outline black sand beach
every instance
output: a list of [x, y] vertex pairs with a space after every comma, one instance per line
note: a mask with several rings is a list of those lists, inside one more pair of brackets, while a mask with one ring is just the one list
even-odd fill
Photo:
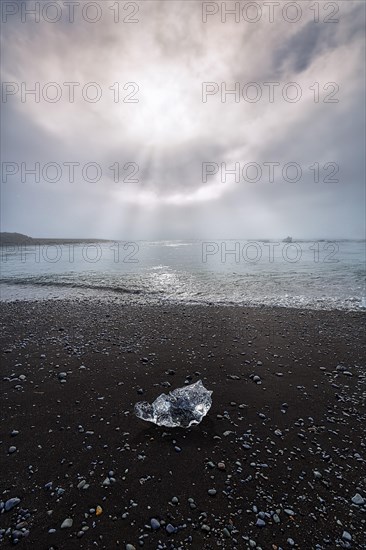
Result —
[[[92, 301], [1, 304], [1, 426], [0, 547], [7, 548], [18, 541], [19, 548], [74, 550], [98, 548], [197, 549], [309, 549], [366, 548], [365, 346], [363, 313], [332, 312], [261, 308], [170, 306], [127, 306]], [[213, 406], [200, 425], [186, 430], [161, 428], [135, 418], [133, 404], [141, 400], [153, 401], [159, 394], [200, 379], [213, 393]]]

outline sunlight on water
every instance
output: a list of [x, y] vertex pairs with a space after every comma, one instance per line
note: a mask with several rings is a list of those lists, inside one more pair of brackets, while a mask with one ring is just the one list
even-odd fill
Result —
[[365, 263], [365, 242], [347, 241], [337, 243], [317, 242], [301, 242], [292, 244], [237, 241], [218, 241], [207, 243], [199, 241], [134, 242], [131, 248], [115, 243], [76, 244], [71, 251], [69, 245], [30, 247], [14, 249], [3, 247], [1, 261], [1, 300], [19, 300], [75, 298], [98, 298], [147, 303], [166, 302], [236, 304], [257, 306], [261, 305], [323, 309], [340, 309], [355, 310], [366, 307], [364, 261]]

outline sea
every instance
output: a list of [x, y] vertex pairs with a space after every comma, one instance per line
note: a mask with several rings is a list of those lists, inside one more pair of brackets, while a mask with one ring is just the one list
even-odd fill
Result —
[[366, 309], [365, 258], [365, 241], [299, 241], [289, 242], [265, 240], [218, 239], [210, 241], [197, 240], [72, 242], [48, 244], [42, 242], [29, 245], [3, 245], [0, 249], [1, 257], [0, 264], [1, 270], [0, 301], [64, 300], [94, 299], [133, 304], [182, 304], [260, 306], [312, 309], [357, 311]]

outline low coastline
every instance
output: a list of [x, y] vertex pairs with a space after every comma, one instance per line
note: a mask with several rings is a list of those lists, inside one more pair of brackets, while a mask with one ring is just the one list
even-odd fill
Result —
[[[13, 529], [0, 543], [4, 548], [12, 544], [21, 509], [30, 511], [22, 528], [29, 531], [27, 538], [19, 535], [20, 547], [65, 549], [126, 547], [211, 549], [216, 547], [229, 548], [260, 548], [317, 548], [364, 548], [365, 506], [351, 502], [356, 493], [365, 497], [365, 449], [363, 441], [366, 417], [364, 391], [366, 379], [364, 325], [366, 314], [361, 312], [176, 305], [149, 306], [62, 300], [58, 301], [2, 303], [1, 418], [0, 450], [3, 463], [0, 501], [18, 497], [21, 503], [0, 515], [0, 529]], [[213, 393], [213, 406], [200, 425], [188, 430], [160, 428], [137, 419], [132, 412], [136, 400], [152, 401], [161, 393], [200, 379]], [[72, 527], [60, 529], [65, 518], [73, 519]], [[152, 517], [161, 523], [157, 530], [151, 528]], [[100, 516], [90, 511], [102, 507]], [[353, 539], [341, 538], [346, 531]], [[175, 531], [166, 532], [169, 524]]]

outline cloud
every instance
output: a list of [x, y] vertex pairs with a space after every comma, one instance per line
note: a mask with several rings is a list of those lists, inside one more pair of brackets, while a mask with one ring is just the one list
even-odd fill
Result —
[[[60, 182], [51, 185], [47, 182], [27, 187], [14, 180], [11, 185], [3, 184], [3, 228], [34, 234], [96, 235], [96, 229], [104, 237], [116, 237], [123, 232], [149, 237], [154, 230], [161, 236], [163, 225], [166, 237], [205, 234], [220, 230], [228, 236], [239, 231], [254, 235], [292, 233], [306, 236], [339, 234], [339, 220], [344, 210], [347, 221], [342, 230], [347, 236], [359, 236], [363, 218], [360, 209], [365, 174], [361, 159], [364, 145], [363, 112], [364, 74], [362, 20], [365, 7], [357, 2], [340, 2], [339, 23], [315, 23], [308, 3], [302, 2], [303, 16], [299, 22], [291, 24], [280, 18], [270, 24], [265, 18], [256, 24], [231, 20], [223, 24], [219, 14], [202, 23], [201, 2], [178, 2], [151, 1], [139, 3], [139, 24], [115, 24], [111, 13], [105, 11], [102, 20], [94, 25], [78, 19], [72, 24], [62, 21], [54, 25], [44, 22], [23, 24], [15, 17], [3, 26], [3, 81], [26, 82], [29, 88], [38, 83], [58, 82], [64, 95], [58, 103], [21, 101], [19, 95], [9, 98], [3, 107], [2, 133], [8, 137], [1, 154], [4, 160], [33, 163], [78, 161], [82, 166], [89, 162], [97, 162], [103, 169], [103, 179], [95, 184], [80, 179], [70, 185], [64, 172]], [[202, 182], [202, 162], [225, 163], [229, 170], [236, 164], [275, 162], [298, 162], [305, 174], [297, 185], [284, 182], [281, 170], [274, 183], [249, 184], [229, 177], [223, 184], [220, 172]], [[332, 186], [313, 183], [310, 167], [317, 162], [323, 167], [330, 162], [339, 163], [341, 183]], [[117, 162], [122, 166], [132, 162], [138, 165], [139, 184], [115, 183], [111, 166]], [[139, 103], [114, 102], [115, 82], [120, 82], [119, 94], [124, 99], [134, 88], [123, 89], [124, 83], [137, 83]], [[100, 102], [92, 103], [81, 96], [89, 82], [96, 82], [102, 91]], [[245, 100], [245, 84], [256, 81], [262, 95], [258, 103]], [[296, 103], [284, 99], [288, 82], [298, 82], [302, 98]], [[202, 103], [202, 82], [217, 82], [218, 92]], [[239, 103], [231, 94], [222, 102], [221, 89], [233, 89], [238, 82], [240, 91]], [[68, 102], [66, 82], [77, 82], [75, 103]], [[268, 81], [279, 83], [274, 87], [275, 101], [268, 101]], [[338, 103], [325, 103], [327, 97], [340, 99]], [[326, 85], [333, 82], [339, 86], [332, 97], [333, 88]]]

